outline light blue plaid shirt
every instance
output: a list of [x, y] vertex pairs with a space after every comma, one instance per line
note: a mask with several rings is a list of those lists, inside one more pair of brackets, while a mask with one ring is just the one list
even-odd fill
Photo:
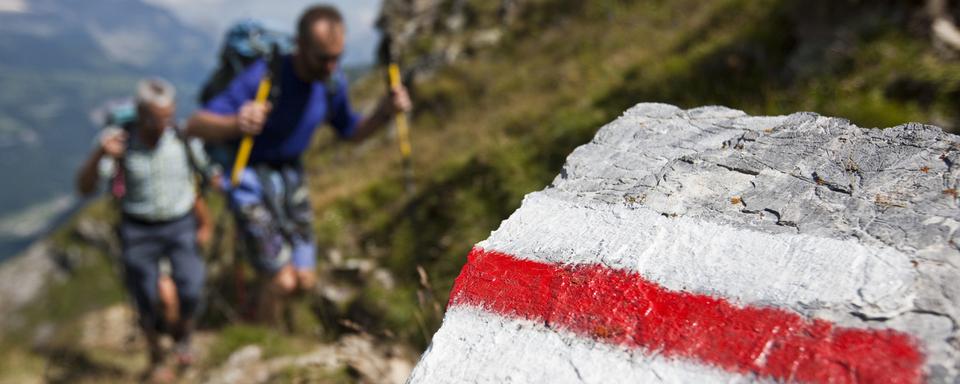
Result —
[[[197, 196], [196, 183], [185, 146], [172, 127], [168, 128], [163, 133], [155, 148], [151, 149], [138, 140], [136, 134], [130, 135], [124, 161], [126, 193], [121, 200], [122, 212], [135, 218], [147, 221], [164, 221], [179, 218], [190, 212]], [[189, 139], [189, 145], [200, 168], [207, 168], [208, 161], [201, 142], [196, 139]], [[104, 158], [100, 164], [100, 174], [102, 179], [111, 180], [116, 171], [117, 161], [111, 158]], [[121, 128], [107, 128], [107, 130], [116, 130]]]

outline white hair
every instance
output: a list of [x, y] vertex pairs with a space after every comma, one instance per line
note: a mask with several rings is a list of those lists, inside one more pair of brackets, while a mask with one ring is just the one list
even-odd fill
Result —
[[174, 104], [176, 93], [175, 87], [168, 81], [161, 78], [150, 78], [139, 81], [137, 86], [136, 99], [137, 105], [150, 105], [163, 108]]

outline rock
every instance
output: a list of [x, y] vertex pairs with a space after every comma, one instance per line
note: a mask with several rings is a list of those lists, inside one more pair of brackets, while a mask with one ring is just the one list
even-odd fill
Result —
[[412, 360], [406, 352], [401, 349], [393, 348], [379, 348], [374, 344], [375, 340], [368, 336], [351, 335], [343, 338], [338, 345], [339, 355], [348, 365], [358, 373], [364, 383], [391, 383], [400, 384], [406, 382], [407, 377], [413, 368]]
[[[388, 0], [383, 2], [377, 24], [384, 37], [381, 43], [381, 61], [400, 60], [409, 75], [428, 75], [433, 71], [467, 56], [466, 53], [492, 47], [500, 41], [504, 33], [503, 27], [512, 25], [518, 18], [523, 8], [525, 0], [501, 0], [493, 5], [489, 2], [473, 2], [462, 0], [445, 1], [437, 0]], [[391, 52], [395, 57], [385, 57]]]
[[495, 28], [490, 29], [482, 30], [475, 33], [471, 40], [473, 47], [487, 47], [494, 46], [502, 39], [503, 35], [503, 30]]
[[54, 341], [56, 334], [56, 326], [50, 322], [45, 322], [36, 326], [33, 332], [33, 339], [31, 343], [34, 349], [43, 349], [50, 345], [52, 341]]
[[270, 373], [269, 368], [261, 361], [263, 354], [262, 348], [256, 345], [248, 345], [237, 350], [230, 355], [222, 367], [212, 373], [210, 378], [204, 382], [209, 384], [224, 383], [238, 384], [241, 383], [260, 383], [265, 382], [269, 379]]
[[141, 336], [139, 328], [136, 323], [137, 317], [130, 305], [125, 303], [113, 305], [101, 310], [91, 312], [83, 316], [80, 322], [81, 331], [79, 343], [85, 349], [92, 350], [97, 349], [117, 351], [125, 351], [130, 349], [131, 341]]
[[244, 347], [243, 347], [231, 354], [226, 363], [227, 366], [240, 367], [261, 361], [263, 353], [262, 349], [256, 345], [249, 345]]
[[281, 373], [293, 370], [332, 372], [346, 368], [355, 374], [354, 380], [361, 383], [404, 383], [413, 367], [413, 354], [405, 348], [394, 345], [377, 345], [375, 340], [367, 335], [347, 335], [333, 344], [320, 344], [312, 351], [301, 355], [277, 357], [264, 361], [261, 347], [252, 345], [242, 348], [231, 355], [226, 363], [209, 374], [205, 382], [209, 384], [220, 383], [261, 383], [275, 380]]
[[[43, 293], [48, 280], [57, 270], [57, 264], [52, 249], [47, 242], [42, 241], [34, 244], [22, 255], [5, 261], [0, 266], [0, 314], [0, 329], [8, 327], [21, 325], [19, 310]], [[1, 337], [4, 332], [0, 332]]]
[[73, 230], [74, 234], [80, 238], [85, 243], [102, 250], [112, 257], [118, 257], [121, 252], [121, 248], [119, 240], [116, 234], [116, 227], [107, 221], [87, 218], [83, 218], [77, 221], [76, 227]]
[[599, 131], [591, 142], [576, 149], [548, 189], [528, 195], [520, 208], [472, 252], [453, 289], [444, 322], [411, 376], [412, 383], [465, 382], [713, 382], [750, 381], [955, 383], [960, 379], [960, 244], [960, 202], [957, 191], [960, 174], [960, 138], [931, 125], [909, 124], [886, 129], [861, 129], [844, 120], [807, 113], [759, 118], [719, 106], [684, 110], [664, 104], [639, 104]]

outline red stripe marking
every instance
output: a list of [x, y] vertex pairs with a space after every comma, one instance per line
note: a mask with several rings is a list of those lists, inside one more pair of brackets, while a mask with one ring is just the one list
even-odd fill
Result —
[[791, 381], [823, 383], [917, 383], [923, 380], [923, 356], [910, 336], [891, 330], [843, 328], [823, 320], [810, 320], [790, 311], [765, 307], [737, 306], [722, 299], [699, 294], [672, 291], [646, 280], [640, 274], [597, 266], [564, 266], [521, 260], [505, 254], [474, 248], [451, 293], [450, 305], [473, 305], [499, 314], [542, 322], [549, 327], [563, 329], [604, 342], [657, 352], [661, 355], [695, 360], [734, 372]]

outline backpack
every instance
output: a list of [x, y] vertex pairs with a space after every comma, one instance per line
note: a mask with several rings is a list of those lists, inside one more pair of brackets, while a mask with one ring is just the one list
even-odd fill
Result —
[[[267, 29], [264, 25], [257, 21], [247, 19], [234, 24], [225, 34], [220, 52], [219, 65], [204, 84], [198, 98], [201, 107], [227, 89], [232, 81], [254, 63], [261, 59], [267, 61], [272, 83], [269, 100], [274, 101], [280, 92], [279, 76], [283, 56], [293, 52], [293, 38], [289, 35]], [[211, 161], [226, 170], [231, 169], [237, 148], [237, 143], [205, 143], [205, 149]]]
[[293, 51], [293, 36], [267, 29], [264, 25], [257, 21], [248, 19], [239, 22], [230, 27], [226, 33], [220, 51], [219, 65], [205, 83], [199, 96], [199, 101], [202, 106], [225, 90], [233, 79], [255, 62], [261, 59], [268, 60], [271, 72], [276, 74], [279, 69], [279, 58]]

